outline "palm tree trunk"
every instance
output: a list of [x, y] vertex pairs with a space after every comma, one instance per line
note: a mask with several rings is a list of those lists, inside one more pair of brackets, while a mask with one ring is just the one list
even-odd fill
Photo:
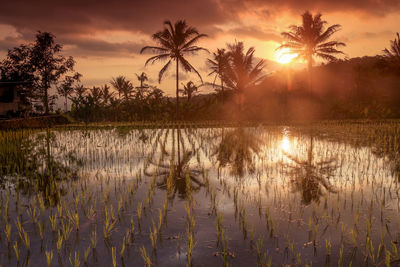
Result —
[[309, 55], [307, 60], [308, 66], [308, 75], [309, 91], [312, 92], [312, 55]]
[[179, 63], [177, 58], [176, 60], [176, 115], [175, 113], [176, 117], [176, 120], [178, 120], [178, 116], [179, 102], [179, 67], [178, 69]]
[[66, 113], [68, 108], [67, 103], [67, 95], [65, 95], [65, 111]]
[[49, 110], [48, 95], [48, 91], [47, 87], [45, 88], [44, 89], [44, 97], [43, 101], [44, 103], [45, 113], [46, 115], [49, 114]]
[[224, 104], [224, 90], [223, 81], [221, 77], [221, 85], [222, 99], [222, 104]]

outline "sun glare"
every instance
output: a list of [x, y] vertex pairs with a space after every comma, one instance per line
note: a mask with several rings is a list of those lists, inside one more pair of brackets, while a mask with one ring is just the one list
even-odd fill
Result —
[[297, 54], [291, 52], [289, 49], [285, 48], [284, 49], [278, 50], [275, 54], [276, 61], [280, 63], [281, 64], [286, 64], [291, 63], [294, 58], [297, 57]]
[[281, 148], [284, 152], [288, 152], [290, 149], [290, 142], [289, 138], [285, 135], [284, 135], [281, 142]]

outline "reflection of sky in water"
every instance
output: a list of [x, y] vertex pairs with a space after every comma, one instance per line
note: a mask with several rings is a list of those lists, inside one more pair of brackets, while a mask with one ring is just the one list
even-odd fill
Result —
[[[218, 211], [223, 213], [223, 222], [229, 236], [229, 247], [241, 255], [235, 259], [241, 267], [246, 260], [244, 252], [249, 246], [243, 240], [239, 213], [245, 209], [248, 222], [248, 231], [254, 227], [255, 241], [260, 235], [265, 237], [265, 247], [272, 252], [279, 246], [282, 252], [286, 245], [284, 235], [290, 236], [303, 257], [313, 258], [314, 266], [321, 266], [325, 252], [325, 239], [331, 240], [337, 255], [341, 241], [340, 230], [348, 237], [355, 224], [355, 214], [360, 211], [358, 244], [365, 241], [365, 224], [371, 200], [375, 200], [372, 215], [372, 238], [379, 243], [381, 231], [385, 226], [380, 223], [382, 212], [384, 220], [389, 217], [392, 234], [399, 229], [397, 185], [391, 169], [391, 163], [387, 158], [376, 156], [369, 147], [356, 148], [348, 144], [324, 140], [304, 134], [296, 134], [288, 128], [276, 127], [260, 127], [256, 128], [224, 128], [182, 129], [179, 135], [180, 160], [188, 159], [185, 171], [200, 170], [198, 180], [203, 181], [203, 169], [210, 182], [210, 187], [204, 186], [194, 192], [196, 221], [196, 252], [202, 260], [208, 259], [209, 248], [210, 240], [215, 241], [215, 215], [211, 211], [212, 204], [211, 195], [215, 194]], [[169, 170], [173, 158], [177, 162], [177, 130], [167, 129], [153, 129], [122, 131], [112, 130], [68, 131], [54, 131], [54, 140], [51, 145], [53, 157], [69, 165], [65, 156], [73, 152], [77, 158], [85, 160], [80, 172], [91, 185], [89, 189], [103, 199], [102, 183], [110, 178], [110, 188], [123, 188], [122, 195], [131, 201], [145, 201], [154, 172]], [[188, 200], [174, 197], [168, 210], [168, 235], [185, 234], [186, 212], [182, 204]], [[320, 226], [318, 250], [324, 252], [314, 256], [311, 247], [305, 249], [303, 244], [309, 242], [309, 221]], [[164, 256], [172, 266], [185, 260], [185, 254], [176, 256], [174, 248], [165, 243], [165, 256], [158, 255], [161, 262]], [[157, 209], [167, 196], [165, 188], [158, 186], [155, 191], [153, 215], [157, 216]], [[274, 237], [267, 239], [270, 233], [265, 224], [272, 219], [279, 242]], [[132, 197], [125, 190], [137, 181], [137, 190]], [[134, 242], [149, 241], [147, 233]], [[330, 192], [322, 185], [325, 181], [334, 189]], [[383, 208], [379, 205], [386, 191], [386, 202]], [[136, 202], [127, 212], [135, 215]], [[150, 215], [147, 219], [146, 229], [154, 218]], [[155, 176], [159, 185], [165, 177]], [[281, 259], [282, 255], [274, 254], [274, 261]], [[237, 204], [233, 201], [237, 191]], [[176, 183], [175, 187], [182, 186]]]
[[[161, 161], [166, 165], [171, 161], [173, 142], [177, 151], [177, 143], [172, 140], [177, 138], [177, 132], [170, 129], [164, 129], [154, 130], [149, 129], [145, 130], [132, 130], [121, 136], [116, 130], [77, 131], [63, 131], [55, 132], [55, 140], [52, 146], [52, 152], [56, 158], [63, 160], [65, 155], [72, 151], [76, 154], [78, 159], [84, 159], [85, 165], [81, 168], [82, 172], [92, 174], [101, 173], [113, 177], [134, 177], [140, 173], [146, 168], [155, 170], [155, 165]], [[251, 157], [246, 159], [256, 167], [254, 173], [246, 173], [241, 177], [237, 177], [230, 172], [233, 163], [219, 169], [219, 175], [229, 184], [239, 184], [247, 186], [245, 191], [258, 190], [260, 180], [272, 187], [283, 188], [287, 186], [290, 179], [284, 171], [285, 167], [296, 165], [289, 157], [294, 157], [302, 161], [306, 161], [308, 156], [310, 144], [310, 136], [292, 136], [287, 129], [282, 130], [258, 128], [249, 128], [244, 130], [245, 136], [241, 140], [244, 144], [241, 148], [245, 147], [250, 140], [258, 140], [259, 152], [250, 151]], [[375, 156], [369, 148], [355, 148], [350, 145], [327, 141], [314, 138], [312, 152], [312, 164], [334, 158], [337, 166], [329, 179], [333, 186], [341, 190], [358, 190], [372, 182], [376, 184], [392, 184], [394, 180], [386, 159]], [[182, 155], [184, 151], [191, 151], [191, 157], [189, 163], [190, 168], [205, 169], [210, 173], [211, 181], [215, 178], [219, 164], [216, 151], [220, 145], [223, 135], [235, 130], [226, 128], [222, 129], [191, 129], [181, 130], [180, 149]], [[162, 150], [166, 155], [162, 156]]]

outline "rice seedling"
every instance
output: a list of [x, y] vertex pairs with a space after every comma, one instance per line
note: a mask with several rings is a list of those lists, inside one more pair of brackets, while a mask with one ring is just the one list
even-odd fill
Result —
[[144, 246], [143, 245], [140, 249], [141, 256], [143, 260], [146, 267], [151, 267], [152, 263], [150, 257], [148, 255]]
[[47, 250], [45, 251], [46, 261], [47, 267], [50, 267], [51, 265], [51, 264], [53, 257], [53, 252], [51, 251], [47, 251]]
[[97, 231], [95, 227], [92, 231], [90, 241], [91, 239], [91, 245], [94, 251], [96, 249], [97, 243]]
[[12, 228], [11, 224], [10, 224], [6, 222], [4, 230], [6, 237], [8, 243], [10, 244], [11, 240], [11, 232]]
[[115, 218], [114, 218], [112, 206], [110, 206], [110, 210], [107, 209], [107, 207], [105, 207], [105, 219], [103, 229], [104, 238], [105, 240], [109, 240], [111, 238], [111, 234], [115, 226], [116, 222]]
[[15, 241], [13, 247], [15, 254], [17, 262], [17, 266], [19, 264], [20, 256], [19, 250], [19, 246], [17, 241]]
[[79, 251], [78, 254], [75, 250], [74, 256], [73, 258], [71, 253], [69, 256], [69, 261], [72, 267], [79, 267], [80, 265]]
[[49, 218], [52, 232], [56, 232], [57, 230], [57, 225], [58, 227], [57, 221], [57, 217], [54, 213], [53, 215], [49, 215]]
[[90, 244], [84, 252], [84, 261], [83, 261], [86, 266], [88, 262], [88, 257], [90, 253], [91, 247], [91, 246]]
[[116, 257], [116, 248], [114, 247], [112, 247], [112, 266], [115, 267], [117, 266]]

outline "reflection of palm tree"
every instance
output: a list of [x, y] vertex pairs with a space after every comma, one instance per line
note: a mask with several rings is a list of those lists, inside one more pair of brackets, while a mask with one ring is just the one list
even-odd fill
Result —
[[202, 79], [199, 73], [185, 58], [186, 55], [190, 55], [202, 50], [208, 51], [201, 47], [195, 45], [199, 39], [207, 36], [204, 34], [200, 34], [196, 28], [188, 26], [184, 20], [179, 20], [174, 25], [169, 21], [165, 21], [163, 30], [156, 33], [152, 36], [159, 46], [146, 46], [142, 48], [141, 53], [150, 50], [158, 54], [158, 55], [151, 57], [146, 61], [146, 65], [150, 62], [160, 61], [170, 59], [159, 72], [159, 82], [161, 82], [163, 76], [170, 66], [172, 61], [175, 60], [176, 64], [176, 118], [178, 118], [179, 98], [179, 63], [183, 67], [185, 71], [189, 72], [194, 71], [202, 82]]
[[307, 10], [302, 16], [302, 25], [300, 26], [293, 25], [289, 27], [290, 31], [286, 32], [282, 32], [282, 36], [288, 41], [277, 48], [280, 49], [290, 49], [290, 53], [297, 54], [299, 59], [300, 58], [307, 60], [310, 83], [311, 87], [311, 72], [313, 59], [313, 55], [326, 60], [332, 61], [337, 60], [336, 56], [344, 53], [336, 48], [346, 45], [345, 43], [336, 41], [327, 41], [331, 36], [341, 28], [340, 24], [335, 24], [325, 29], [326, 21], [321, 20], [321, 13], [314, 16]]
[[305, 204], [309, 204], [313, 201], [319, 201], [319, 199], [323, 193], [323, 188], [329, 192], [336, 192], [335, 188], [331, 184], [329, 180], [337, 166], [335, 157], [327, 160], [316, 162], [313, 157], [313, 138], [311, 135], [310, 145], [307, 158], [306, 160], [301, 160], [288, 154], [285, 151], [284, 154], [296, 165], [287, 164], [288, 173], [294, 186], [294, 189], [301, 192], [302, 196], [302, 202]]
[[[198, 180], [198, 176], [202, 173], [201, 169], [195, 169], [191, 167], [189, 163], [194, 155], [193, 151], [184, 151], [182, 157], [180, 154], [180, 143], [184, 141], [181, 138], [180, 129], [177, 129], [176, 141], [175, 138], [175, 130], [173, 130], [173, 137], [172, 153], [167, 152], [165, 148], [166, 142], [166, 138], [163, 142], [159, 141], [156, 145], [159, 145], [161, 156], [158, 162], [154, 162], [151, 158], [148, 166], [145, 168], [144, 173], [148, 176], [154, 176], [162, 179], [157, 184], [159, 187], [168, 191], [168, 198], [173, 199], [177, 193], [180, 198], [186, 198], [188, 194], [187, 190], [189, 186], [192, 191], [198, 191], [204, 184]], [[177, 155], [178, 153], [177, 162], [175, 162], [175, 143], [178, 143]], [[148, 169], [151, 165], [157, 169], [151, 173]], [[164, 159], [166, 155], [168, 158]]]
[[385, 56], [391, 59], [395, 60], [400, 61], [400, 36], [398, 32], [397, 35], [397, 39], [395, 38], [394, 40], [390, 41], [391, 47], [390, 45], [390, 49], [385, 48], [383, 51], [385, 54]]
[[230, 165], [231, 169], [233, 175], [241, 177], [247, 172], [252, 173], [255, 171], [255, 166], [253, 162], [253, 154], [256, 153], [257, 154], [260, 150], [260, 140], [254, 135], [242, 128], [238, 128], [231, 131], [224, 135], [223, 136], [221, 142], [217, 148], [216, 155], [217, 153], [217, 159], [220, 167], [224, 167]]
[[215, 86], [215, 82], [218, 76], [220, 78], [221, 82], [221, 88], [220, 88], [222, 96], [222, 102], [224, 102], [224, 84], [223, 77], [225, 73], [229, 63], [229, 59], [228, 55], [225, 51], [225, 49], [217, 49], [217, 53], [213, 53], [213, 59], [208, 59], [207, 61], [209, 64], [212, 71], [207, 75], [215, 75], [215, 77], [213, 82], [213, 86]]

